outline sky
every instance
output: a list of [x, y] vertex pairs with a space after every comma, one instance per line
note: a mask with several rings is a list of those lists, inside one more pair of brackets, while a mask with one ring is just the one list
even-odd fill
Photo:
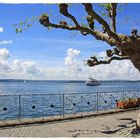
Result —
[[[44, 80], [84, 80], [90, 77], [100, 80], [140, 80], [140, 75], [138, 71], [129, 60], [118, 61], [114, 61], [109, 65], [101, 65], [93, 67], [89, 67], [84, 64], [84, 60], [86, 60], [91, 56], [95, 54], [100, 57], [105, 55], [105, 50], [111, 47], [106, 43], [101, 41], [97, 41], [93, 36], [82, 36], [80, 33], [72, 31], [72, 32], [60, 29], [53, 29], [49, 30], [43, 26], [36, 20], [32, 27], [28, 28], [28, 30], [21, 33], [16, 33], [14, 25], [27, 20], [31, 20], [31, 18], [35, 16], [39, 16], [45, 13], [49, 14], [51, 21], [56, 23], [60, 20], [66, 20], [66, 18], [58, 14], [59, 9], [57, 4], [2, 4], [1, 2], [0, 7], [0, 79], [21, 79]], [[139, 16], [140, 10], [139, 8], [140, 4], [128, 4], [123, 6], [123, 10], [117, 15], [117, 33], [129, 34], [133, 28], [140, 28], [140, 23]], [[86, 14], [82, 5], [78, 4], [71, 4], [69, 10], [75, 17], [77, 17], [79, 22], [84, 22]], [[101, 9], [97, 4], [95, 4], [95, 10], [100, 13]], [[129, 19], [126, 23], [125, 18], [129, 16]]]

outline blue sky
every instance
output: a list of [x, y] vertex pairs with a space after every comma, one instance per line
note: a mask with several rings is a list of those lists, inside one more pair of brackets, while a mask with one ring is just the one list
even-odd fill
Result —
[[[103, 42], [95, 40], [93, 36], [88, 36], [84, 37], [77, 32], [71, 32], [64, 30], [58, 29], [54, 29], [48, 30], [37, 22], [30, 28], [26, 31], [20, 34], [17, 34], [13, 25], [25, 20], [34, 16], [39, 16], [43, 13], [47, 13], [51, 15], [51, 20], [57, 22], [58, 9], [58, 5], [36, 4], [0, 4], [0, 26], [3, 30], [0, 34], [0, 42], [5, 41], [9, 43], [0, 43], [0, 51], [4, 52], [9, 56], [5, 59], [1, 58], [0, 66], [2, 70], [0, 72], [0, 78], [14, 78], [37, 79], [86, 79], [90, 75], [99, 79], [112, 79], [111, 74], [107, 73], [113, 73], [109, 67], [115, 66], [113, 62], [112, 66], [104, 66], [93, 68], [88, 68], [83, 65], [83, 60], [87, 59], [93, 54], [99, 54], [106, 50], [104, 49], [110, 48], [110, 46]], [[139, 8], [140, 4], [129, 4], [123, 7], [123, 11], [118, 14], [117, 18], [119, 23], [117, 29], [118, 33], [129, 34], [133, 28], [139, 28], [140, 26], [137, 26], [135, 22], [136, 21], [140, 23], [139, 16], [140, 10]], [[130, 62], [124, 61], [119, 63], [126, 63], [125, 65], [129, 64], [126, 69], [122, 68], [116, 75], [115, 79], [126, 79], [130, 73], [135, 72], [136, 77], [132, 77], [132, 79], [139, 78], [138, 73]], [[69, 11], [75, 15], [75, 17], [79, 18], [78, 22], [84, 22], [81, 17], [87, 16], [82, 5], [76, 4], [71, 5]], [[94, 71], [98, 72], [99, 69], [102, 70], [106, 69], [106, 76], [101, 75], [97, 76]], [[128, 22], [124, 22], [124, 18], [129, 15], [130, 19]], [[66, 57], [72, 61], [72, 64], [66, 63]], [[95, 7], [96, 11], [101, 11], [101, 10], [96, 3]], [[15, 67], [21, 67], [21, 75]], [[81, 73], [83, 76], [84, 72], [89, 74], [85, 74], [85, 77], [80, 77]], [[78, 73], [77, 68], [83, 69]], [[3, 64], [7, 68], [3, 71]], [[65, 19], [62, 15], [59, 19]], [[16, 70], [18, 72], [12, 72]]]

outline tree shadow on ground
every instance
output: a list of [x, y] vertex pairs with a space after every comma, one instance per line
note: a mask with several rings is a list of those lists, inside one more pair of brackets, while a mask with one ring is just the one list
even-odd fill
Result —
[[123, 128], [117, 128], [113, 129], [104, 131], [100, 131], [101, 133], [110, 134], [116, 133], [118, 131], [122, 129]]
[[131, 134], [140, 134], [140, 130], [136, 129], [133, 129], [131, 132]]
[[132, 121], [134, 119], [130, 118], [121, 118], [117, 120], [125, 120]]
[[130, 128], [135, 126], [136, 121], [131, 118], [121, 118], [117, 120], [120, 120], [129, 121], [124, 124], [117, 125], [116, 128], [113, 128], [109, 130], [101, 131], [101, 133], [110, 134], [116, 133], [117, 132], [123, 129]]

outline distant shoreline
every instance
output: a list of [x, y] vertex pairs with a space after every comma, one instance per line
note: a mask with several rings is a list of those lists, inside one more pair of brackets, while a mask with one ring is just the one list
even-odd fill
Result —
[[[0, 79], [0, 82], [22, 82], [22, 83], [26, 81], [27, 82], [42, 82], [57, 83], [83, 83], [87, 81], [85, 80], [35, 80], [21, 79]], [[101, 82], [107, 83], [105, 82], [113, 83], [111, 82], [115, 83], [114, 82], [120, 83], [121, 82], [126, 82], [124, 83], [129, 82], [140, 82], [140, 80], [98, 80]]]

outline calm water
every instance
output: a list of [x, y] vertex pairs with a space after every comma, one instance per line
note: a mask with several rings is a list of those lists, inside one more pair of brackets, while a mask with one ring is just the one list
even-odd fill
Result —
[[[101, 110], [113, 108], [116, 106], [116, 100], [122, 99], [122, 93], [120, 92], [116, 93], [111, 91], [140, 91], [140, 82], [101, 82], [101, 86], [86, 86], [84, 82], [78, 82], [56, 81], [48, 81], [40, 82], [26, 81], [26, 83], [22, 82], [0, 82], [0, 95], [4, 95], [5, 96], [0, 96], [0, 120], [22, 118], [27, 118], [47, 116], [58, 115], [62, 115], [65, 111], [65, 114], [70, 114], [82, 112], [86, 112], [97, 111], [97, 93], [94, 92], [98, 92], [100, 93], [98, 101], [98, 110]], [[130, 92], [126, 95], [134, 96], [135, 95]], [[140, 96], [140, 92], [136, 93], [136, 97]], [[15, 95], [17, 96], [6, 96], [8, 95]], [[108, 93], [103, 93], [103, 92], [107, 92]]]
[[26, 83], [22, 82], [0, 82], [0, 94], [6, 94], [11, 95], [16, 94], [20, 95], [35, 94], [50, 94], [75, 93], [84, 93], [101, 92], [119, 91], [127, 91], [140, 90], [140, 82], [101, 82], [101, 85], [99, 86], [86, 86], [84, 82], [78, 83], [70, 83], [61, 81], [59, 82], [55, 81], [37, 82], [29, 82], [27, 81]]

